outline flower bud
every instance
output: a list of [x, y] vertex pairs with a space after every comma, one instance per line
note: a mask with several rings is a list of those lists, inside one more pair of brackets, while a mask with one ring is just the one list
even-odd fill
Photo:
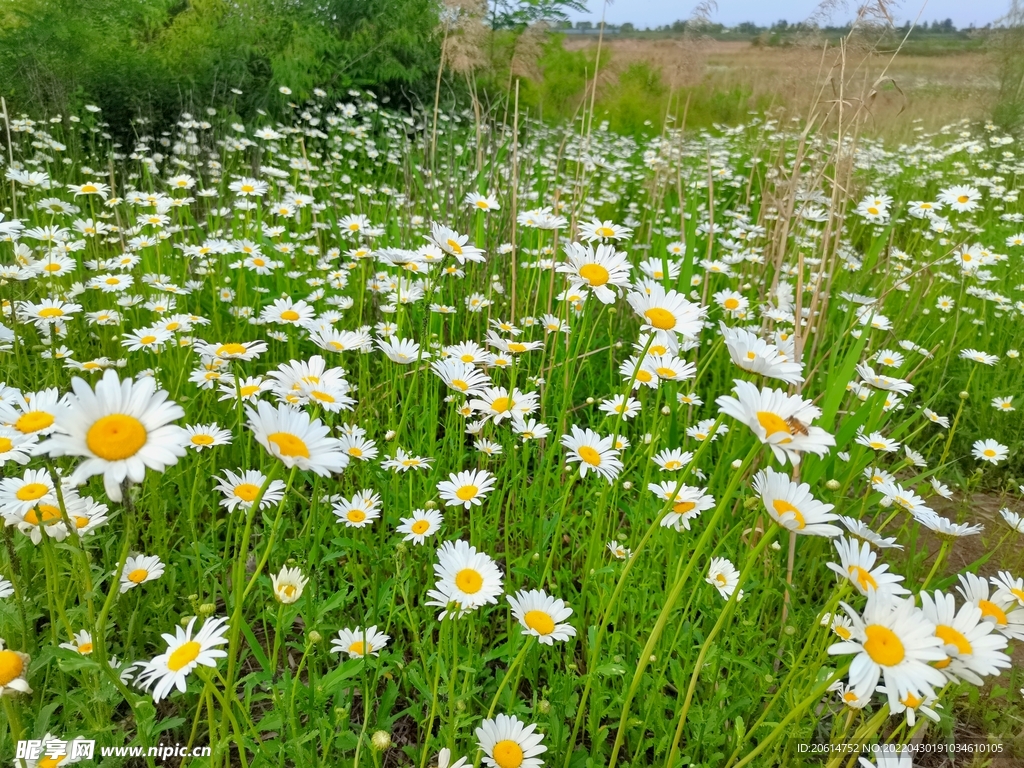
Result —
[[318, 644], [323, 640], [322, 634], [315, 630], [313, 630], [308, 633], [308, 639], [311, 644]]
[[383, 730], [379, 730], [372, 733], [371, 742], [374, 748], [379, 751], [384, 751], [391, 747], [392, 743], [391, 735], [387, 732]]
[[835, 491], [840, 489], [841, 485], [836, 479], [831, 479], [826, 482], [826, 487], [830, 490]]

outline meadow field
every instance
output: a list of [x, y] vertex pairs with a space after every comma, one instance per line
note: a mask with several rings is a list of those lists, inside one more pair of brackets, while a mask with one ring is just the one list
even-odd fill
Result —
[[[510, 78], [505, 101], [446, 105], [439, 68], [433, 104], [396, 104], [366, 88], [331, 92], [278, 81], [261, 109], [244, 116], [231, 98], [186, 110], [172, 123], [112, 124], [99, 104], [51, 115], [8, 100], [0, 128], [0, 705], [0, 760], [20, 766], [107, 765], [496, 768], [1017, 766], [1024, 764], [1024, 391], [1024, 215], [1021, 137], [987, 119], [993, 82], [977, 59], [898, 60], [888, 71], [911, 104], [902, 111], [881, 84], [879, 59], [811, 49], [759, 51], [737, 44], [611, 41], [613, 74], [658, 71], [669, 118], [620, 134], [593, 79], [568, 120], [538, 119], [538, 86]], [[711, 90], [753, 94], [733, 122], [710, 125], [679, 90], [709, 81]]]
[[[647, 65], [660, 74], [663, 84], [670, 89], [704, 91], [717, 94], [732, 94], [739, 112], [777, 107], [800, 111], [817, 101], [822, 78], [828, 76], [834, 57], [816, 40], [783, 47], [771, 47], [750, 42], [693, 38], [655, 39], [611, 37], [603, 42], [609, 62], [606, 84], [635, 64]], [[925, 44], [894, 55], [893, 46], [853, 52], [846, 78], [859, 92], [885, 70], [886, 80], [879, 84], [862, 129], [868, 136], [884, 138], [891, 143], [915, 140], [921, 132], [934, 132], [969, 115], [981, 119], [990, 114], [999, 97], [999, 71], [994, 51], [964, 44], [956, 49], [931, 52]], [[594, 52], [598, 43], [591, 37], [575, 37], [563, 41], [567, 51]]]

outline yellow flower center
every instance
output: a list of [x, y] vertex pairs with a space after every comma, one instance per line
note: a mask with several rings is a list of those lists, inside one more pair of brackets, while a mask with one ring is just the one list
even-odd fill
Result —
[[410, 528], [411, 532], [415, 534], [420, 535], [426, 533], [430, 526], [429, 521], [425, 520], [417, 520]]
[[611, 237], [615, 235], [615, 231], [611, 228], [606, 226], [602, 226], [595, 229], [595, 234], [596, 234], [603, 238], [607, 237]]
[[957, 199], [958, 203], [963, 204], [967, 203], [970, 199], [969, 196], [965, 195], [960, 195]]
[[653, 307], [644, 312], [644, 316], [648, 321], [651, 326], [660, 330], [669, 330], [674, 328], [676, 324], [676, 319], [673, 313], [663, 308]]
[[636, 377], [637, 381], [644, 383], [648, 383], [653, 380], [653, 376], [648, 370], [641, 369], [637, 372]]
[[456, 255], [461, 255], [463, 252], [461, 245], [453, 239], [449, 238], [446, 242], [452, 253]]
[[[758, 411], [756, 415], [758, 422], [765, 431], [768, 438], [779, 433], [784, 433], [788, 435], [793, 435], [792, 430], [785, 420], [773, 412], [763, 411]], [[779, 442], [787, 443], [791, 441], [788, 437]]]
[[598, 264], [588, 263], [579, 268], [579, 275], [592, 286], [597, 287], [605, 285], [610, 280], [610, 273], [606, 268]]
[[236, 486], [233, 490], [233, 495], [246, 502], [250, 502], [254, 501], [260, 490], [259, 486], [248, 483], [244, 483]]
[[100, 418], [91, 426], [86, 435], [86, 444], [90, 451], [98, 457], [107, 461], [120, 461], [134, 456], [147, 442], [147, 431], [140, 421], [134, 417], [122, 414], [113, 414]]
[[52, 425], [55, 421], [53, 414], [45, 411], [31, 411], [22, 415], [14, 424], [15, 429], [25, 434], [31, 433], [45, 429]]
[[50, 490], [47, 485], [40, 483], [27, 483], [19, 488], [15, 493], [16, 498], [22, 501], [30, 501], [38, 499], [45, 495]]
[[280, 318], [284, 320], [290, 322], [294, 322], [300, 319], [300, 315], [296, 311], [289, 309], [281, 312]]
[[903, 644], [895, 633], [886, 627], [872, 624], [867, 626], [864, 630], [867, 638], [863, 646], [871, 659], [877, 664], [884, 666], [894, 666], [902, 662], [905, 657], [905, 652]]
[[773, 500], [773, 507], [780, 518], [787, 513], [792, 513], [792, 521], [795, 522], [797, 530], [801, 530], [805, 527], [806, 523], [805, 519], [798, 509], [787, 501], [780, 499]]
[[478, 487], [470, 484], [471, 485], [464, 485], [457, 489], [455, 494], [461, 501], [468, 501], [476, 497], [479, 491]]
[[659, 367], [655, 369], [659, 377], [666, 379], [672, 379], [676, 377], [676, 373], [673, 368], [663, 367]]
[[456, 574], [455, 581], [457, 587], [463, 592], [467, 594], [475, 594], [483, 587], [483, 577], [479, 572], [471, 568], [466, 568], [461, 570]]
[[670, 460], [665, 462], [664, 467], [665, 469], [672, 470], [679, 469], [682, 465], [680, 461], [674, 460]]
[[16, 652], [4, 649], [0, 651], [0, 686], [6, 686], [14, 680], [21, 676], [24, 669], [24, 662], [21, 656]]
[[973, 654], [973, 650], [972, 646], [966, 637], [953, 627], [946, 625], [938, 625], [935, 632], [936, 636], [942, 640], [944, 645], [951, 645], [955, 647], [958, 654], [965, 655], [969, 655]]
[[149, 570], [142, 568], [138, 568], [131, 571], [127, 576], [128, 580], [135, 584], [139, 584], [146, 580], [149, 574]]
[[242, 397], [249, 397], [256, 393], [259, 389], [259, 385], [248, 385], [240, 388], [240, 390]]
[[984, 618], [993, 618], [999, 626], [1006, 626], [1008, 622], [1006, 613], [996, 604], [988, 600], [983, 599], [977, 602]]
[[305, 443], [299, 438], [291, 433], [281, 432], [277, 432], [267, 436], [268, 442], [273, 444], [281, 455], [294, 458], [300, 456], [308, 459], [310, 456], [309, 451]]
[[492, 758], [499, 768], [518, 768], [522, 765], [524, 758], [524, 754], [522, 749], [515, 741], [506, 739], [498, 742], [494, 746], [492, 752]]
[[451, 386], [463, 392], [465, 392], [469, 389], [469, 385], [464, 380], [458, 379], [453, 379], [451, 382]]
[[879, 589], [879, 583], [875, 581], [869, 570], [866, 570], [858, 565], [851, 565], [846, 569], [850, 574], [850, 578], [858, 584], [862, 590], [866, 592], [868, 587], [875, 589]]
[[682, 502], [678, 502], [673, 505], [673, 511], [675, 514], [684, 515], [696, 507], [696, 503], [691, 501], [684, 501]]
[[738, 308], [740, 304], [739, 300], [733, 297], [730, 297], [725, 300], [723, 305], [725, 309], [730, 310], [734, 310]]
[[877, 590], [878, 585], [876, 581], [869, 571], [857, 565], [852, 565], [848, 567], [848, 572], [851, 578], [856, 581], [862, 590], [866, 591], [870, 587]]
[[51, 272], [59, 272], [62, 268], [60, 264], [54, 262], [50, 262], [44, 266], [44, 271]]
[[355, 523], [359, 523], [364, 522], [367, 516], [366, 513], [362, 510], [357, 509], [353, 509], [347, 512], [347, 519], [351, 522]]
[[358, 458], [363, 457], [364, 453], [361, 448], [357, 446], [353, 446], [348, 449], [348, 455]]
[[216, 351], [216, 356], [235, 355], [242, 355], [246, 353], [246, 348], [243, 344], [235, 343], [227, 343], [227, 344], [220, 345]]
[[523, 620], [527, 627], [534, 630], [543, 636], [551, 634], [555, 629], [555, 623], [551, 616], [544, 611], [538, 610], [530, 610], [524, 614]]
[[213, 437], [207, 434], [197, 434], [192, 436], [191, 441], [194, 445], [207, 446], [212, 445], [214, 441]]
[[63, 310], [57, 307], [45, 307], [38, 312], [39, 316], [43, 318], [50, 318], [63, 316]]
[[851, 632], [847, 627], [840, 625], [836, 625], [834, 628], [835, 633], [844, 640], [848, 640], [851, 636]]
[[501, 413], [508, 412], [514, 404], [510, 397], [499, 397], [492, 401], [491, 408], [495, 413]]
[[23, 516], [23, 520], [33, 525], [50, 525], [58, 522], [63, 518], [58, 507], [47, 504], [41, 504], [30, 510]]
[[10, 452], [13, 448], [13, 442], [10, 438], [4, 437], [0, 437], [0, 454]]
[[83, 655], [87, 655], [91, 653], [93, 649], [93, 645], [91, 642], [87, 642], [77, 647], [78, 652]]
[[595, 467], [600, 466], [601, 462], [601, 457], [598, 451], [589, 446], [582, 446], [577, 449], [577, 452], [583, 461]]
[[366, 644], [362, 641], [355, 641], [348, 648], [349, 653], [358, 656], [362, 656], [366, 654], [368, 650]]
[[173, 672], [177, 672], [196, 660], [202, 649], [200, 644], [194, 640], [190, 640], [171, 653], [167, 663], [167, 668]]
[[332, 403], [336, 402], [336, 400], [333, 396], [326, 392], [318, 391], [311, 391], [310, 396], [314, 399], [321, 402]]
[[906, 696], [901, 701], [908, 709], [915, 709], [923, 703], [923, 699], [918, 697], [911, 692], [908, 692]]

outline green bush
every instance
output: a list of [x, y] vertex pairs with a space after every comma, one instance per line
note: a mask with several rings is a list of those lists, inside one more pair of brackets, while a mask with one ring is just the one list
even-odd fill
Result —
[[[0, 0], [0, 92], [15, 106], [49, 114], [77, 110], [85, 103], [100, 103], [111, 125], [128, 125], [128, 118], [143, 114], [161, 120], [173, 119], [184, 105], [231, 102], [242, 115], [283, 104], [276, 87], [286, 83], [299, 99], [316, 87], [340, 93], [352, 86], [373, 86], [376, 91], [397, 93], [404, 88], [427, 90], [438, 60], [437, 5], [429, 0], [127, 0]], [[243, 91], [237, 99], [231, 89]]]

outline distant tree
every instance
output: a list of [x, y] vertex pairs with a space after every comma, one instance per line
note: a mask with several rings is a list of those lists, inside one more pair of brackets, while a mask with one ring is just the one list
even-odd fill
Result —
[[771, 31], [776, 32], [782, 32], [786, 31], [789, 27], [788, 23], [785, 19], [781, 19], [771, 26]]
[[757, 35], [762, 30], [755, 23], [747, 21], [749, 22], [743, 22], [739, 24], [734, 28], [737, 33], [747, 35]]
[[492, 29], [520, 29], [537, 22], [543, 21], [551, 23], [567, 21], [569, 12], [586, 12], [587, 8], [583, 0], [491, 0], [488, 5]]
[[624, 22], [620, 27], [620, 32], [625, 33], [631, 33], [635, 31], [635, 26], [629, 22]]
[[673, 32], [681, 33], [686, 31], [688, 24], [686, 20], [677, 20], [671, 24], [670, 29]]
[[586, 21], [576, 21], [576, 29], [582, 31], [588, 31], [594, 28], [592, 22]]

